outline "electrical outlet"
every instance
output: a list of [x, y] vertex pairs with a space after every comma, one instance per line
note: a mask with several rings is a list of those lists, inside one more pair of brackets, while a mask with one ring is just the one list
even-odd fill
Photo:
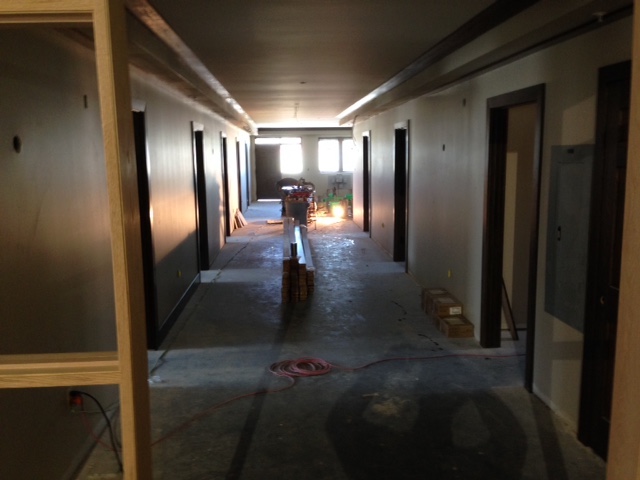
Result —
[[80, 412], [84, 410], [84, 399], [81, 394], [74, 390], [68, 390], [68, 402], [71, 413], [76, 413]]

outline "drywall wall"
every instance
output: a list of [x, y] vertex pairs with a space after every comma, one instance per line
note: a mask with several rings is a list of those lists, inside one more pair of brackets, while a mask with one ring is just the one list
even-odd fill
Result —
[[[371, 132], [372, 148], [371, 190], [372, 194], [371, 237], [390, 253], [393, 246], [393, 129], [398, 122], [410, 120], [410, 149], [408, 269], [421, 285], [446, 287], [464, 302], [467, 316], [479, 327], [481, 300], [481, 273], [484, 203], [487, 162], [487, 99], [538, 84], [546, 83], [545, 122], [542, 155], [540, 220], [534, 366], [534, 391], [574, 426], [577, 422], [582, 351], [582, 337], [580, 333], [544, 312], [544, 268], [550, 149], [551, 145], [588, 144], [594, 142], [596, 94], [598, 68], [631, 58], [631, 18], [626, 19], [536, 53], [435, 94], [424, 96], [356, 124], [355, 137], [360, 140], [365, 132]], [[354, 191], [362, 191], [362, 169], [360, 165], [354, 175]], [[362, 224], [362, 199], [356, 198], [354, 221]]]
[[[228, 125], [216, 116], [209, 113], [144, 73], [134, 69], [132, 84], [133, 102], [145, 113], [153, 244], [155, 258], [157, 309], [157, 327], [166, 329], [175, 318], [177, 306], [187, 291], [197, 283], [199, 270], [194, 159], [193, 123], [202, 127], [206, 193], [208, 242], [209, 256], [211, 263], [225, 242], [223, 157], [222, 139], [226, 137], [227, 151], [225, 166], [229, 193], [230, 233], [233, 229], [233, 216], [240, 207], [239, 186], [246, 183], [246, 171], [241, 171], [244, 157], [244, 146], [249, 140], [248, 134]], [[240, 163], [236, 158], [240, 152]], [[240, 148], [235, 148], [238, 141]]]
[[[91, 50], [50, 29], [1, 28], [0, 33], [0, 202], [1, 233], [0, 238], [0, 354], [116, 350], [108, 204], [94, 57]], [[132, 95], [136, 109], [145, 111], [156, 267], [155, 276], [161, 319], [169, 314], [191, 284], [198, 279], [194, 180], [191, 121], [204, 125], [206, 167], [212, 249], [217, 254], [225, 240], [222, 210], [222, 173], [220, 135], [246, 143], [249, 136], [139, 71], [133, 70]], [[69, 412], [67, 387], [23, 390], [0, 390], [0, 478], [69, 478], [92, 444], [79, 416]], [[236, 148], [230, 148], [228, 170], [232, 212], [238, 205]], [[116, 387], [86, 388], [108, 406], [117, 401]], [[99, 423], [99, 416], [91, 416], [92, 422]]]

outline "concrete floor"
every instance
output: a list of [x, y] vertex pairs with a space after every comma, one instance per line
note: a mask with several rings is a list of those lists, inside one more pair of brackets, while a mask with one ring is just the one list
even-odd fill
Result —
[[[398, 480], [402, 479], [465, 480], [510, 479], [589, 480], [604, 479], [604, 463], [576, 440], [574, 435], [544, 404], [524, 390], [524, 340], [513, 342], [506, 334], [501, 349], [480, 349], [474, 339], [446, 339], [420, 309], [420, 287], [351, 221], [330, 222], [323, 219], [308, 232], [317, 272], [315, 292], [304, 304], [281, 304], [282, 225], [268, 225], [266, 220], [279, 218], [278, 203], [256, 203], [245, 213], [250, 225], [235, 232], [226, 245], [161, 349], [150, 353], [154, 479], [173, 480], [235, 479], [248, 480]], [[277, 360], [316, 357], [341, 366], [354, 367], [389, 358], [445, 356], [441, 358], [388, 361], [357, 370], [333, 369], [328, 375], [298, 379], [293, 387], [276, 393], [250, 395], [289, 386], [289, 381], [272, 375], [267, 368]], [[98, 446], [78, 479], [119, 478], [113, 456]]]

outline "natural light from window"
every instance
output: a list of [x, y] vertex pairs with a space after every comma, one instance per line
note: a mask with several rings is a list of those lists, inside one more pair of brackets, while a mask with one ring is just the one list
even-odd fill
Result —
[[255, 145], [280, 145], [280, 172], [283, 174], [300, 174], [303, 170], [303, 161], [301, 143], [301, 137], [260, 137], [255, 139]]
[[318, 162], [319, 170], [324, 173], [351, 172], [354, 170], [356, 154], [355, 144], [352, 138], [336, 138], [332, 139], [318, 139]]

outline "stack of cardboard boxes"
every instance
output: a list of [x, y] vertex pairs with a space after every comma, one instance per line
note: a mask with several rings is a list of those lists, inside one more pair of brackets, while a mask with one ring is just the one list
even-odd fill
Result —
[[474, 337], [474, 326], [468, 319], [463, 316], [463, 304], [444, 288], [423, 288], [422, 293], [422, 307], [426, 314], [433, 318], [439, 330], [444, 333], [447, 337]]

